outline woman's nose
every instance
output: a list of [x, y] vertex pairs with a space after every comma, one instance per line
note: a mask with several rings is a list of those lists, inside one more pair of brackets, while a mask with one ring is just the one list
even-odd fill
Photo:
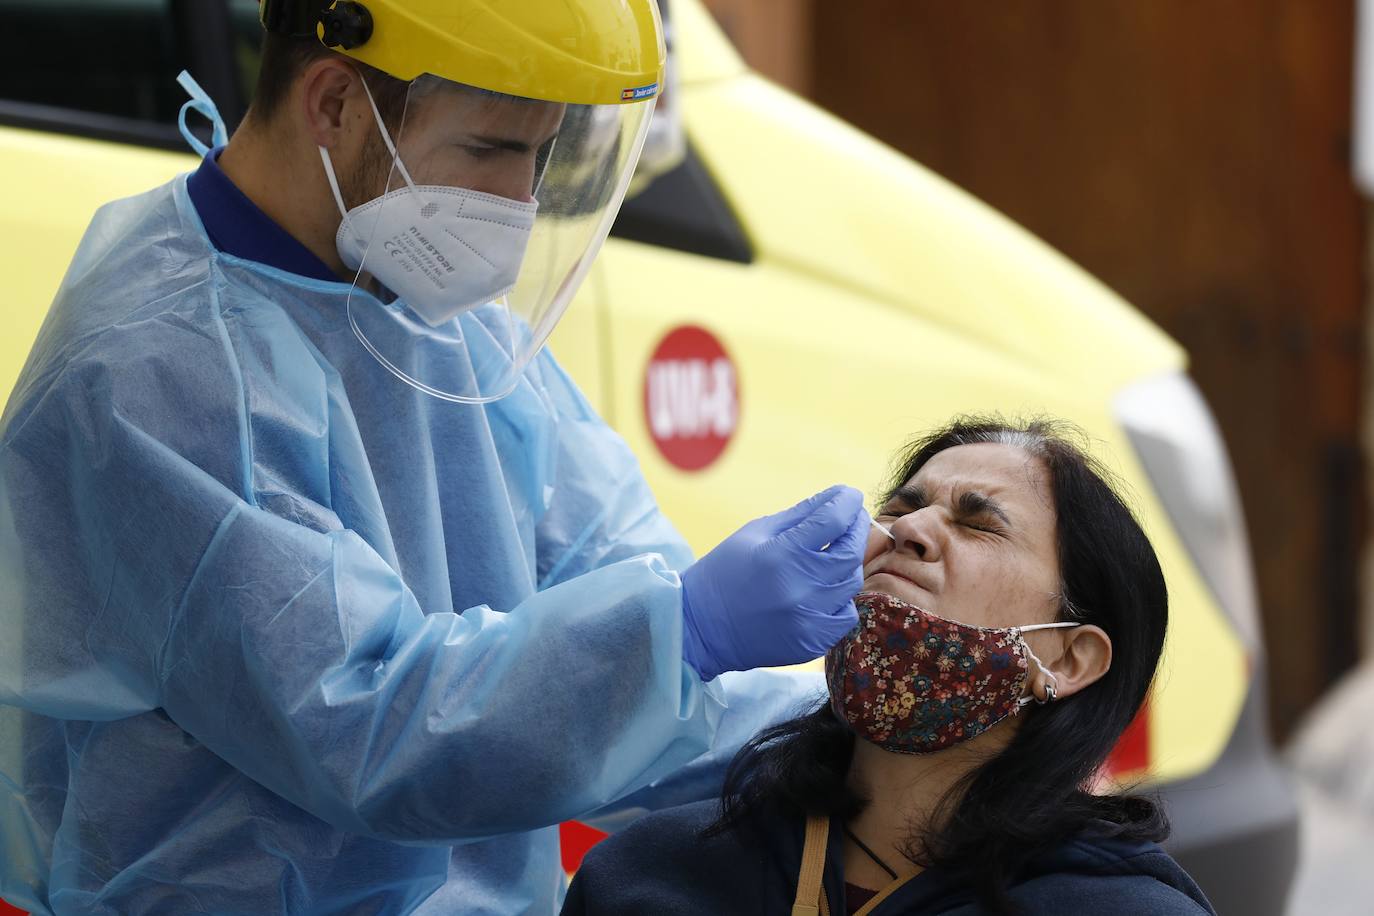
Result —
[[935, 506], [900, 516], [888, 528], [893, 536], [894, 549], [913, 553], [922, 560], [933, 560], [939, 557], [939, 539], [935, 530]]

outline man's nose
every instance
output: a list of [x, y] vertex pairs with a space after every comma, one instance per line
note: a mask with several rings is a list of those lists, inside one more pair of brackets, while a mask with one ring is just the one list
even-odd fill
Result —
[[533, 194], [535, 178], [534, 162], [531, 158], [529, 161], [513, 162], [506, 166], [487, 175], [476, 190], [519, 202], [526, 203], [534, 200]]

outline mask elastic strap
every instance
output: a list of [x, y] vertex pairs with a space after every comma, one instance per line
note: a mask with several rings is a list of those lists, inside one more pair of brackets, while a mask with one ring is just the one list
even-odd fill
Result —
[[323, 163], [326, 176], [334, 199], [341, 216], [343, 224], [347, 225], [349, 229], [360, 244], [364, 244], [368, 241], [363, 239], [353, 226], [343, 199], [332, 162], [332, 158], [327, 148], [320, 146], [318, 149]]
[[1077, 627], [1083, 625], [1076, 622], [1057, 622], [1052, 623], [1028, 625], [1015, 628], [1022, 633], [1048, 629]]
[[383, 140], [398, 170], [411, 191], [416, 193], [416, 187], [398, 152], [367, 84], [360, 74], [359, 78], [363, 86]]
[[347, 221], [348, 217], [346, 205], [343, 200], [329, 151], [325, 146], [318, 147], [332, 194], [342, 217]]
[[187, 123], [187, 115], [190, 110], [195, 110], [212, 123], [212, 143], [215, 148], [223, 146], [228, 142], [227, 128], [213, 101], [188, 72], [184, 70], [177, 76], [177, 81], [191, 98], [181, 108], [178, 117], [178, 127], [184, 139], [194, 152], [202, 158], [206, 156], [212, 147], [207, 147], [190, 129]]
[[[395, 164], [411, 192], [416, 193], [414, 182], [400, 157], [363, 75], [358, 74], [384, 143], [391, 155]], [[319, 150], [333, 198], [344, 222], [349, 224], [350, 231], [353, 230], [346, 205], [342, 197], [331, 155], [326, 147], [320, 146]], [[354, 230], [355, 236], [361, 244], [366, 241]]]
[[[1057, 693], [1058, 683], [1057, 678], [1041, 661], [1028, 644], [1023, 641], [1027, 654], [1048, 680], [1047, 691], [1047, 699], [1042, 701], [1031, 695], [1018, 698], [1018, 707], [1023, 707], [1028, 705], [1032, 702], [1043, 704], [1052, 701]], [[1061, 628], [1069, 628], [1081, 626], [1078, 622], [1058, 622], [1054, 623], [1029, 625], [1016, 628], [1018, 632], [1022, 634], [1033, 631]]]

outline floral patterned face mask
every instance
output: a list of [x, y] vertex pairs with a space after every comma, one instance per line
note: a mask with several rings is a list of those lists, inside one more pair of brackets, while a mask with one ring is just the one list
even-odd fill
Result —
[[1029, 648], [1022, 634], [1033, 630], [1080, 626], [1070, 622], [988, 629], [947, 620], [894, 597], [879, 593], [864, 593], [855, 598], [860, 623], [827, 653], [825, 667], [834, 714], [848, 722], [859, 736], [892, 752], [916, 754], [938, 751], [977, 736], [1035, 699], [1024, 693], [1029, 671], [1028, 658], [1048, 677], [1045, 703], [1055, 699], [1056, 680]]

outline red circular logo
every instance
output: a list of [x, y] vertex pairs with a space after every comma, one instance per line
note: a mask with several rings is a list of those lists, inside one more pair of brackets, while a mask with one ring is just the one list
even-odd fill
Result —
[[682, 326], [666, 335], [653, 353], [646, 370], [643, 398], [646, 422], [651, 436], [665, 458], [676, 467], [689, 471], [703, 470], [719, 458], [733, 436], [738, 424], [739, 410], [738, 381], [734, 363], [714, 335], [699, 326]]

